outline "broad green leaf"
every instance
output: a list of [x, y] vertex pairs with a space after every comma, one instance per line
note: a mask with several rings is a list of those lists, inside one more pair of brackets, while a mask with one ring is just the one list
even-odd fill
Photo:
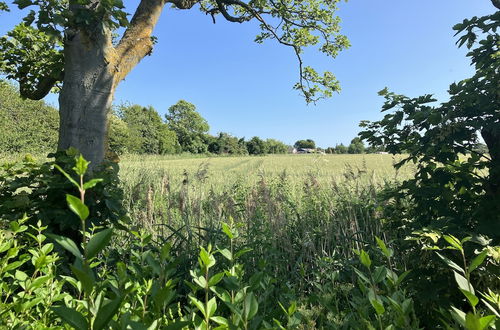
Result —
[[366, 283], [370, 283], [370, 281], [366, 275], [361, 272], [361, 271], [356, 268], [353, 268], [353, 269], [359, 277], [362, 280]]
[[234, 260], [232, 259], [232, 255], [231, 251], [226, 248], [223, 249], [218, 251], [224, 256], [224, 257], [230, 261]]
[[93, 274], [91, 269], [87, 267], [84, 267], [87, 269], [81, 269], [72, 265], [70, 267], [73, 272], [78, 280], [82, 283], [82, 287], [84, 291], [88, 294], [92, 292], [95, 282]]
[[458, 250], [463, 251], [463, 248], [461, 242], [457, 238], [452, 235], [443, 235], [443, 238], [454, 248]]
[[387, 268], [383, 266], [377, 266], [374, 271], [373, 274], [373, 280], [376, 282], [374, 283], [379, 283], [384, 280], [387, 274]]
[[244, 311], [244, 315], [246, 320], [251, 320], [256, 314], [258, 310], [258, 303], [256, 298], [254, 294], [253, 293], [249, 293], [245, 298]]
[[377, 244], [381, 250], [384, 255], [388, 258], [392, 257], [393, 253], [392, 249], [388, 249], [384, 241], [380, 239], [377, 237], [375, 237]]
[[370, 268], [371, 264], [371, 260], [368, 254], [363, 250], [361, 250], [360, 253], [359, 257], [361, 262], [365, 267]]
[[203, 303], [196, 298], [192, 296], [189, 296], [189, 297], [191, 301], [202, 313], [206, 318], [206, 313], [205, 308]]
[[487, 250], [483, 250], [481, 253], [474, 258], [468, 268], [469, 274], [482, 264], [488, 253], [488, 251]]
[[52, 308], [52, 310], [64, 321], [71, 326], [78, 330], [85, 330], [89, 329], [87, 321], [81, 313], [71, 308], [64, 306], [57, 306]]
[[495, 315], [486, 315], [488, 316], [484, 316], [479, 319], [479, 324], [481, 328], [481, 329], [485, 329], [496, 319]]
[[221, 281], [224, 276], [224, 272], [221, 272], [214, 275], [210, 278], [208, 282], [208, 286], [211, 287], [216, 285]]
[[241, 256], [247, 253], [252, 251], [252, 249], [250, 248], [245, 248], [240, 250], [235, 253], [235, 259], [237, 259]]
[[33, 280], [27, 288], [28, 291], [32, 291], [40, 287], [46, 282], [53, 278], [53, 275], [47, 274], [49, 275], [40, 276]]
[[460, 272], [463, 274], [465, 274], [465, 273], [464, 269], [459, 266], [454, 262], [440, 254], [441, 253], [436, 252], [436, 253], [447, 265]]
[[234, 236], [230, 228], [227, 224], [223, 222], [222, 224], [222, 228], [223, 232], [227, 235], [229, 239], [233, 239], [234, 237]]
[[82, 260], [82, 255], [75, 242], [69, 238], [63, 236], [52, 234], [46, 234], [46, 236], [52, 239], [57, 243], [63, 247], [65, 249], [74, 255], [77, 259]]
[[380, 299], [375, 298], [371, 298], [370, 301], [371, 304], [375, 310], [378, 315], [382, 315], [385, 311], [385, 309], [381, 301], [378, 300]]
[[107, 228], [93, 235], [90, 239], [86, 247], [86, 251], [85, 252], [87, 259], [91, 259], [95, 257], [104, 247], [106, 247], [111, 239], [113, 232], [112, 233], [112, 228]]
[[479, 301], [479, 298], [474, 295], [474, 294], [467, 290], [461, 289], [459, 290], [465, 295], [469, 302], [470, 302], [471, 306], [475, 307]]
[[399, 286], [411, 271], [409, 270], [407, 271], [406, 271], [400, 275], [399, 276], [395, 284], [397, 285], [395, 286]]
[[468, 330], [482, 330], [482, 328], [479, 321], [480, 316], [474, 314], [470, 312], [466, 314], [465, 319], [465, 328]]
[[207, 310], [208, 316], [209, 318], [213, 316], [214, 316], [215, 312], [216, 312], [217, 308], [216, 298], [214, 297], [210, 299], [207, 304]]
[[200, 265], [205, 268], [208, 269], [214, 265], [215, 265], [215, 259], [206, 249], [202, 247], [200, 248], [199, 259]]
[[72, 195], [67, 194], [66, 197], [67, 203], [70, 209], [79, 217], [81, 221], [83, 221], [87, 219], [89, 215], [89, 211], [88, 207], [84, 204], [82, 202], [80, 199]]
[[460, 289], [464, 290], [469, 291], [473, 294], [474, 294], [474, 290], [471, 283], [468, 282], [466, 278], [454, 271], [454, 273], [455, 279]]
[[121, 305], [122, 299], [121, 297], [118, 297], [113, 300], [108, 301], [103, 304], [98, 311], [93, 325], [93, 329], [100, 330], [105, 328], [116, 313]]
[[83, 188], [84, 190], [88, 190], [88, 189], [92, 188], [97, 185], [97, 183], [101, 182], [104, 180], [100, 178], [96, 178], [96, 179], [89, 180], [88, 182], [84, 183]]
[[226, 318], [219, 316], [214, 316], [210, 318], [210, 319], [220, 325], [228, 326], [228, 320]]
[[463, 326], [465, 326], [465, 320], [466, 316], [464, 312], [452, 306], [451, 309], [451, 313], [453, 317], [457, 322]]

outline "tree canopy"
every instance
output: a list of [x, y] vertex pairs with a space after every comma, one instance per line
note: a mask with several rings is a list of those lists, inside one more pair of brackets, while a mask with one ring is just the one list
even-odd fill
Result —
[[[82, 31], [95, 42], [99, 36], [124, 27], [126, 31], [106, 56], [119, 70], [122, 79], [143, 56], [150, 54], [155, 41], [151, 33], [165, 4], [169, 3], [178, 9], [190, 9], [196, 5], [215, 22], [218, 15], [231, 22], [240, 23], [256, 19], [260, 24], [260, 33], [256, 34], [255, 42], [261, 43], [267, 40], [273, 40], [292, 49], [298, 60], [299, 79], [294, 88], [300, 91], [309, 102], [328, 96], [340, 88], [335, 76], [329, 72], [319, 73], [303, 63], [302, 55], [304, 47], [317, 46], [320, 52], [333, 57], [349, 46], [348, 39], [340, 33], [339, 18], [334, 15], [339, 1], [309, 0], [299, 2], [288, 0], [241, 1], [237, 0], [172, 0], [166, 1], [142, 0], [130, 21], [122, 1], [81, 0], [75, 3], [58, 0], [14, 0], [19, 9], [31, 9], [26, 15], [21, 23], [0, 40], [0, 51], [3, 55], [1, 69], [8, 77], [19, 81], [23, 96], [40, 99], [64, 79], [64, 42], [76, 31]], [[7, 5], [3, 2], [0, 9], [7, 9]]]

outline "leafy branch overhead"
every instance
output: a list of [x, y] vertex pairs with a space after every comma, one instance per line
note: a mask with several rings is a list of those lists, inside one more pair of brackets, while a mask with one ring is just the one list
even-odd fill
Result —
[[[218, 15], [231, 22], [241, 23], [256, 19], [260, 24], [260, 32], [254, 40], [259, 44], [270, 38], [292, 49], [298, 61], [298, 81], [294, 86], [305, 98], [307, 102], [314, 102], [319, 99], [330, 96], [340, 89], [339, 83], [333, 74], [329, 72], [319, 73], [309, 66], [305, 65], [303, 57], [304, 49], [309, 46], [317, 46], [322, 53], [334, 58], [340, 51], [349, 47], [349, 40], [340, 33], [340, 20], [335, 14], [339, 0], [328, 1], [322, 0], [251, 0], [246, 2], [239, 0], [142, 0], [130, 22], [121, 0], [73, 0], [68, 2], [60, 0], [14, 0], [19, 9], [32, 8], [21, 23], [5, 36], [0, 39], [0, 52], [4, 60], [0, 63], [0, 70], [20, 82], [22, 95], [28, 98], [39, 99], [45, 96], [56, 83], [63, 80], [63, 47], [64, 43], [71, 40], [77, 32], [84, 32], [90, 40], [95, 41], [121, 27], [126, 28], [122, 38], [105, 52], [109, 68], [117, 74], [116, 83], [122, 80], [143, 57], [151, 53], [154, 42], [151, 34], [165, 4], [169, 3], [177, 9], [190, 9], [197, 5], [201, 11], [212, 17], [214, 24]], [[7, 6], [2, 3], [0, 9], [8, 10]]]

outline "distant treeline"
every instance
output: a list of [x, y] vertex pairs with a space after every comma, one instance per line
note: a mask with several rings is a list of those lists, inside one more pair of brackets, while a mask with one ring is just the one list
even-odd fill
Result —
[[[138, 105], [122, 105], [115, 108], [109, 113], [109, 150], [118, 154], [128, 153], [151, 154], [203, 153], [244, 155], [281, 154], [288, 153], [290, 147], [282, 142], [274, 139], [263, 139], [256, 137], [247, 140], [222, 132], [215, 136], [208, 134], [209, 126], [207, 122], [196, 110], [194, 105], [186, 101], [181, 100], [169, 108], [164, 120], [152, 106], [145, 107]], [[59, 119], [58, 110], [42, 101], [25, 100], [19, 97], [19, 91], [12, 83], [0, 79], [0, 153], [13, 153], [18, 152], [41, 153], [54, 151], [57, 146]]]
[[[359, 137], [354, 138], [348, 146], [341, 144], [324, 149], [318, 148], [312, 139], [298, 140], [293, 147], [275, 139], [263, 139], [256, 136], [248, 140], [223, 132], [214, 136], [209, 134], [209, 124], [196, 110], [195, 106], [187, 101], [181, 100], [170, 107], [164, 119], [152, 106], [145, 107], [138, 105], [123, 105], [115, 107], [109, 114], [109, 150], [117, 154], [129, 153], [144, 154], [168, 154], [187, 153], [202, 154], [206, 153], [244, 155], [285, 154], [293, 151], [310, 153], [349, 154], [371, 153], [383, 150], [365, 146]], [[25, 100], [19, 97], [19, 92], [14, 85], [6, 81], [0, 80], [0, 153], [41, 153], [55, 151], [57, 144], [59, 116], [58, 110], [42, 101]]]

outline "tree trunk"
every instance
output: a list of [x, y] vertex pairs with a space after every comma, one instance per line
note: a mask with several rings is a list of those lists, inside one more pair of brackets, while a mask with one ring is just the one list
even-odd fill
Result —
[[62, 150], [72, 147], [78, 149], [87, 160], [91, 162], [91, 170], [103, 162], [106, 150], [107, 115], [112, 103], [115, 87], [115, 70], [109, 67], [109, 53], [114, 52], [109, 31], [97, 33], [90, 37], [81, 31], [67, 31], [64, 49], [65, 64], [63, 85], [59, 97], [60, 125], [58, 149]]

